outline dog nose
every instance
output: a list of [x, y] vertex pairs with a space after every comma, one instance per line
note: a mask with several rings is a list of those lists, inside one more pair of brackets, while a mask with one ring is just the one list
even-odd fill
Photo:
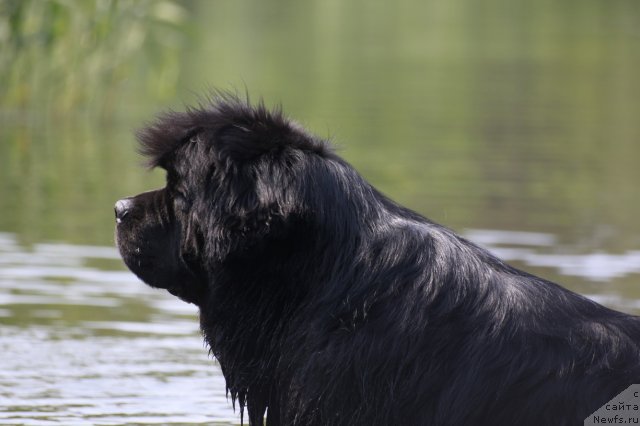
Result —
[[115, 205], [115, 213], [116, 223], [120, 223], [129, 212], [131, 208], [133, 203], [131, 199], [126, 198], [117, 201]]

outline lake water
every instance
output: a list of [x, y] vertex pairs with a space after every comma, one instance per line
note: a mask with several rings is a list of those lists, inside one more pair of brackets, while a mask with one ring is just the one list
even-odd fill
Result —
[[[0, 233], [0, 350], [2, 357], [0, 372], [0, 424], [50, 425], [185, 424], [237, 424], [239, 419], [226, 397], [224, 380], [214, 360], [209, 357], [198, 330], [196, 309], [163, 292], [149, 288], [121, 267], [117, 251], [111, 247], [73, 245], [64, 243], [39, 243], [26, 247], [21, 245], [14, 234]], [[630, 276], [637, 280], [640, 270], [640, 251], [631, 251], [617, 255], [602, 253], [557, 253], [555, 236], [549, 234], [487, 230], [467, 230], [466, 236], [490, 249], [505, 259], [523, 263], [530, 268], [546, 268], [548, 273], [576, 277], [600, 287], [588, 296], [602, 303], [631, 312], [640, 312], [640, 299], [627, 295], [608, 283]]]
[[224, 381], [213, 359], [208, 356], [198, 330], [196, 309], [162, 292], [150, 289], [120, 267], [119, 255], [113, 247], [82, 246], [60, 243], [36, 244], [27, 248], [19, 245], [13, 234], [0, 234], [0, 403], [0, 424], [50, 425], [179, 424], [234, 424], [239, 422], [226, 399]]
[[[61, 2], [24, 1], [0, 3], [0, 424], [50, 425], [137, 424], [239, 424], [239, 418], [226, 398], [224, 381], [200, 336], [196, 309], [160, 291], [149, 289], [124, 268], [113, 245], [113, 207], [115, 200], [163, 185], [163, 173], [143, 170], [132, 133], [157, 111], [191, 102], [207, 87], [246, 87], [255, 99], [263, 95], [268, 105], [281, 103], [287, 113], [321, 136], [334, 139], [340, 153], [384, 194], [467, 236], [513, 264], [622, 311], [640, 314], [640, 78], [640, 3], [636, 0], [562, 2], [541, 0], [492, 0], [343, 2], [336, 0], [253, 2], [174, 1], [109, 3], [84, 0]], [[17, 27], [24, 28], [23, 38], [6, 38]], [[24, 27], [14, 25], [25, 15]]]

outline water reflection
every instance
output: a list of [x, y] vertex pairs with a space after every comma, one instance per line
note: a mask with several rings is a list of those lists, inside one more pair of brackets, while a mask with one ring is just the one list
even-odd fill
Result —
[[[554, 253], [539, 253], [530, 248], [523, 248], [523, 246], [544, 247], [554, 246], [556, 240], [553, 235], [541, 233], [523, 232], [513, 232], [489, 230], [467, 230], [466, 236], [489, 249], [500, 258], [509, 262], [518, 261], [533, 267], [556, 268], [561, 275], [575, 276], [594, 281], [605, 282], [632, 274], [640, 274], [640, 251], [630, 251], [620, 254], [610, 254], [599, 252], [580, 254]], [[518, 247], [504, 247], [505, 244], [520, 246]]]
[[529, 270], [537, 270], [540, 276], [549, 276], [549, 270], [555, 271], [561, 282], [575, 276], [584, 281], [601, 284], [600, 288], [591, 286], [584, 282], [572, 289], [580, 292], [598, 302], [618, 309], [636, 313], [640, 310], [640, 300], [637, 295], [637, 285], [633, 292], [613, 283], [629, 276], [635, 281], [640, 273], [640, 251], [636, 250], [628, 251], [618, 254], [599, 252], [577, 253], [575, 248], [560, 247], [555, 236], [545, 233], [500, 231], [496, 230], [478, 230], [474, 229], [464, 232], [467, 238], [487, 248], [498, 257], [508, 262], [522, 266]]
[[0, 413], [0, 424], [50, 424], [54, 422], [67, 425], [78, 424], [188, 424], [225, 422], [233, 423], [235, 419], [225, 400], [224, 388], [205, 355], [197, 337], [192, 336], [166, 335], [166, 330], [155, 334], [153, 328], [139, 330], [145, 335], [129, 336], [95, 336], [91, 329], [58, 331], [50, 328], [29, 327], [25, 329], [3, 327], [2, 332], [4, 367], [0, 372], [0, 391], [3, 409]]
[[[159, 291], [148, 288], [122, 268], [116, 250], [108, 247], [39, 243], [28, 248], [19, 244], [13, 234], [0, 234], [0, 350], [3, 356], [0, 372], [0, 424], [135, 424], [236, 424], [240, 421], [226, 398], [224, 380], [207, 353], [198, 330], [195, 308]], [[465, 235], [508, 261], [523, 264], [528, 269], [539, 266], [542, 276], [554, 272], [564, 280], [573, 276], [602, 285], [590, 294], [589, 287], [582, 287], [588, 296], [606, 304], [628, 311], [640, 310], [640, 300], [620, 292], [608, 284], [615, 278], [640, 273], [640, 252], [629, 252], [617, 255], [604, 253], [577, 253], [560, 247], [555, 236], [546, 233], [514, 232], [475, 229], [466, 231]]]
[[114, 248], [60, 244], [36, 244], [28, 249], [20, 245], [12, 234], [0, 234], [0, 350], [3, 356], [0, 380], [0, 424], [137, 424], [235, 424], [239, 421], [226, 398], [224, 381], [205, 349], [198, 331], [195, 308], [159, 291], [155, 291], [143, 285], [130, 273], [121, 269], [118, 254]]

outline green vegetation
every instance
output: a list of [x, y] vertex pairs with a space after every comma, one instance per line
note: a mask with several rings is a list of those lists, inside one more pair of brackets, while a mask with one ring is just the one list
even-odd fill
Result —
[[113, 200], [160, 184], [163, 176], [143, 171], [136, 153], [133, 130], [159, 110], [181, 106], [209, 87], [247, 89], [255, 97], [263, 96], [268, 104], [282, 103], [286, 111], [321, 136], [333, 136], [347, 159], [380, 189], [402, 203], [454, 228], [479, 227], [551, 232], [587, 248], [604, 246], [617, 251], [638, 247], [639, 169], [640, 59], [640, 1], [566, 0], [453, 0], [399, 1], [283, 0], [0, 0], [0, 212], [0, 231], [16, 232], [35, 241], [44, 238], [111, 244]]
[[[131, 86], [141, 84], [156, 95], [167, 99], [174, 95], [180, 69], [178, 59], [180, 49], [187, 36], [183, 27], [190, 13], [177, 2], [166, 0], [1, 0], [0, 5], [0, 89], [1, 108], [44, 109], [60, 114], [75, 108], [89, 106], [95, 111], [105, 114], [112, 113], [122, 94], [131, 93]], [[136, 98], [128, 97], [127, 101], [133, 102]]]

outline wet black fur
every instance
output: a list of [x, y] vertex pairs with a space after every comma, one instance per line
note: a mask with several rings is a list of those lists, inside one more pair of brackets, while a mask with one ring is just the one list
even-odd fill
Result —
[[327, 142], [311, 135], [276, 111], [225, 94], [198, 108], [166, 114], [140, 132], [141, 150], [152, 165], [167, 169], [167, 186], [135, 197], [130, 211], [117, 228], [118, 245], [127, 265], [149, 285], [166, 289], [200, 308], [201, 326], [206, 340], [222, 368], [231, 397], [248, 415], [250, 425], [261, 425], [266, 412], [267, 425], [575, 425], [632, 383], [640, 383], [640, 320], [606, 308], [550, 282], [510, 267], [478, 246], [384, 197], [333, 151]]

